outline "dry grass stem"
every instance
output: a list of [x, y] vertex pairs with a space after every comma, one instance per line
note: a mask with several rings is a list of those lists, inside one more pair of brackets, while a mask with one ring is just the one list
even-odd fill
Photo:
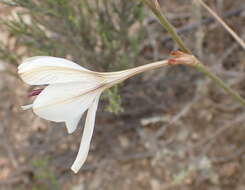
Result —
[[228, 26], [223, 19], [220, 19], [222, 18], [218, 16], [218, 14], [213, 11], [205, 2], [201, 0], [196, 0], [207, 10], [208, 10], [209, 13], [224, 27], [232, 36], [241, 46], [245, 51], [245, 43], [242, 39], [242, 38], [239, 37], [234, 30], [230, 29], [232, 28]]

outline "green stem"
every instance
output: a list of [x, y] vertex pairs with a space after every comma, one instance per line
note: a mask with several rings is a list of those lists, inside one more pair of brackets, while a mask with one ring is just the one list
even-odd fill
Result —
[[[192, 54], [192, 53], [187, 47], [181, 38], [177, 33], [174, 26], [171, 24], [162, 12], [159, 4], [157, 0], [154, 0], [154, 2], [151, 0], [141, 0], [146, 6], [150, 8], [150, 9], [155, 15], [159, 20], [159, 21], [161, 24], [168, 32], [171, 36], [173, 40], [177, 43], [181, 50], [187, 53]], [[210, 71], [198, 60], [196, 61], [200, 62], [194, 66], [196, 69], [204, 74], [217, 84], [219, 86], [222, 88], [230, 95], [235, 99], [245, 106], [245, 100], [237, 93], [233, 90], [218, 77]]]
[[208, 68], [203, 65], [204, 64], [198, 63], [200, 64], [194, 65], [195, 68], [206, 75], [211, 79], [218, 85], [221, 87], [230, 95], [235, 99], [245, 106], [245, 101], [238, 93], [233, 90], [218, 77], [207, 69]]
[[180, 48], [183, 52], [191, 54], [191, 52], [185, 45], [183, 41], [177, 33], [174, 26], [171, 24], [165, 16], [160, 9], [160, 5], [159, 7], [158, 4], [155, 4], [155, 5], [151, 2], [148, 1], [150, 0], [140, 0], [147, 5], [159, 20], [159, 21], [161, 24], [168, 32], [172, 37], [177, 44], [178, 44]]

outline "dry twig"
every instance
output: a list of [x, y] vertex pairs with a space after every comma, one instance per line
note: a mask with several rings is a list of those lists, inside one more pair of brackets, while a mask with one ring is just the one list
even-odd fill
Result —
[[195, 0], [197, 1], [207, 10], [208, 10], [213, 17], [229, 32], [232, 36], [241, 46], [245, 51], [245, 42], [234, 32], [235, 31], [231, 29], [231, 27], [226, 24], [225, 21], [222, 20], [220, 16], [218, 16], [218, 14], [213, 11], [203, 0]]

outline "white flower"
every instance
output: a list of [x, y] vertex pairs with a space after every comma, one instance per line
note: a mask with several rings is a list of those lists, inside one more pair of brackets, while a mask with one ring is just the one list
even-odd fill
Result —
[[95, 72], [86, 69], [71, 61], [61, 58], [42, 56], [38, 57], [33, 57], [26, 60], [18, 67], [18, 73], [24, 82], [31, 85], [43, 85], [45, 88], [32, 91], [29, 96], [37, 96], [32, 105], [23, 106], [23, 109], [27, 109], [32, 108], [35, 114], [44, 119], [56, 122], [65, 122], [68, 133], [73, 133], [76, 129], [79, 121], [85, 111], [88, 110], [81, 142], [77, 157], [71, 168], [76, 173], [84, 163], [88, 154], [89, 148], [94, 127], [96, 111], [101, 93], [106, 89], [136, 74], [152, 69], [161, 67], [168, 64], [168, 61], [161, 61], [123, 71], [103, 73]]

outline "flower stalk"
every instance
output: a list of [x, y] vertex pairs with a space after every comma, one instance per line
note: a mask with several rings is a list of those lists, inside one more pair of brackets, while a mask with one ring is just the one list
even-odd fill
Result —
[[192, 54], [192, 53], [187, 47], [184, 42], [181, 38], [177, 33], [175, 27], [171, 24], [163, 13], [159, 4], [157, 0], [139, 0], [141, 1], [146, 5], [147, 5], [149, 9], [153, 12], [158, 19], [161, 24], [168, 32], [174, 40], [178, 45], [183, 52], [187, 53]]
[[[186, 53], [193, 55], [192, 54], [192, 53], [185, 44], [181, 38], [176, 31], [174, 26], [171, 24], [163, 13], [160, 7], [158, 0], [139, 0], [141, 1], [149, 8], [158, 19], [160, 23], [168, 32], [172, 38], [178, 45], [180, 49]], [[196, 59], [198, 63], [194, 65], [193, 64], [194, 68], [205, 75], [218, 85], [218, 86], [222, 88], [234, 99], [238, 101], [243, 105], [245, 106], [245, 100], [236, 92], [232, 89], [217, 76], [208, 69], [201, 61], [196, 58]]]

